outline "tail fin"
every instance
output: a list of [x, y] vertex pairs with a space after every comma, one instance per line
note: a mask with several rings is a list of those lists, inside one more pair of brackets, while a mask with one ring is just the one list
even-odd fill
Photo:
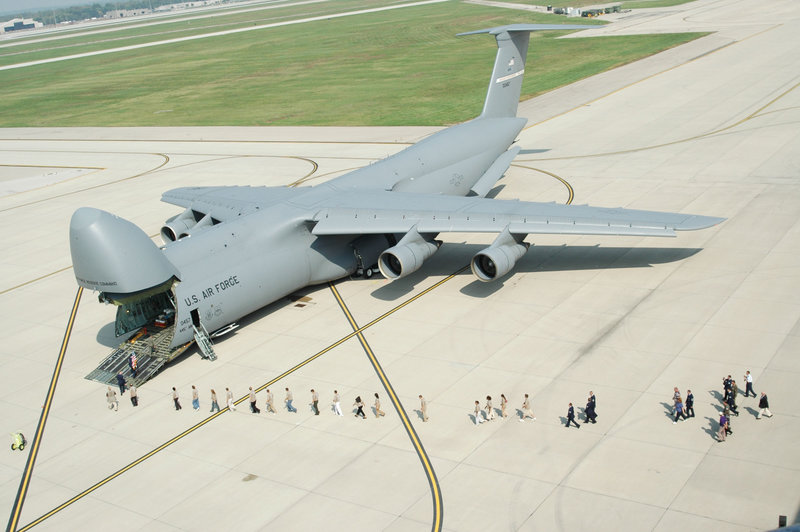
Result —
[[485, 33], [493, 34], [497, 39], [498, 50], [481, 118], [515, 117], [519, 101], [526, 59], [531, 31], [585, 29], [593, 26], [585, 25], [550, 25], [528, 24], [515, 24], [457, 34], [460, 36]]

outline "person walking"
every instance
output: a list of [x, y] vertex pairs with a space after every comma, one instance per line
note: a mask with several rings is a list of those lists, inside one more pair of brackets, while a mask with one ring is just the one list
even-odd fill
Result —
[[731, 392], [732, 379], [730, 374], [727, 377], [723, 378], [723, 385], [724, 391], [723, 402], [726, 403]]
[[174, 403], [175, 410], [181, 410], [182, 407], [181, 407], [179, 399], [179, 395], [175, 387], [172, 387], [172, 396]]
[[137, 376], [137, 371], [138, 361], [137, 356], [135, 351], [132, 351], [128, 359], [128, 363], [132, 373], [132, 377], [135, 379]]
[[526, 393], [524, 396], [524, 400], [522, 406], [522, 413], [521, 417], [519, 421], [523, 423], [526, 417], [530, 418], [534, 421], [536, 421], [536, 418], [531, 408], [529, 399], [529, 395]]
[[260, 409], [257, 406], [257, 401], [256, 394], [253, 389], [251, 385], [249, 388], [249, 399], [251, 411], [251, 413], [256, 413], [256, 414], [260, 413]]
[[274, 396], [272, 392], [268, 389], [266, 391], [266, 407], [267, 411], [274, 415], [276, 414], [276, 410], [274, 406]]
[[129, 384], [130, 398], [131, 402], [134, 407], [138, 407], [138, 394], [136, 386], [133, 384]]
[[480, 403], [477, 399], [474, 403], [474, 409], [475, 425], [477, 426], [483, 422], [481, 410], [480, 405]]
[[233, 395], [232, 391], [228, 388], [226, 386], [226, 405], [228, 409], [232, 412], [236, 410], [234, 403]]
[[761, 419], [762, 415], [765, 415], [770, 418], [774, 415], [769, 411], [769, 405], [768, 398], [766, 393], [762, 392], [759, 402], [759, 412], [756, 419]]
[[338, 391], [339, 390], [334, 390], [334, 394], [332, 403], [335, 414], [339, 416], [343, 416], [343, 415], [340, 404], [340, 397]]
[[695, 415], [693, 407], [694, 399], [693, 395], [691, 391], [687, 389], [687, 395], [685, 405], [685, 410], [687, 417], [695, 417]]
[[210, 411], [211, 413], [220, 411], [220, 407], [219, 407], [216, 393], [214, 389], [211, 389], [211, 409]]
[[364, 414], [363, 407], [363, 403], [360, 397], [361, 396], [357, 396], [353, 405], [357, 407], [357, 412], [355, 413], [355, 417], [359, 417], [359, 415], [362, 419], [366, 419], [365, 412]]
[[753, 378], [749, 370], [747, 370], [744, 376], [745, 381], [746, 385], [746, 390], [745, 397], [748, 397], [751, 392], [753, 397], [757, 397], [753, 389]]
[[718, 442], [724, 442], [726, 439], [726, 429], [728, 424], [728, 420], [724, 414], [725, 413], [721, 413], [719, 420], [719, 427], [717, 437]]
[[592, 423], [596, 423], [597, 414], [596, 411], [596, 397], [594, 393], [590, 389], [588, 403], [591, 403], [590, 415], [590, 419]]
[[118, 401], [116, 393], [109, 385], [106, 393], [108, 408], [113, 410], [118, 411]]
[[592, 410], [593, 407], [590, 399], [587, 399], [587, 403], [584, 410], [585, 422], [585, 423], [589, 423], [592, 422], [593, 413]]
[[319, 415], [319, 410], [318, 406], [319, 398], [317, 392], [313, 389], [311, 389], [312, 403], [312, 409], [315, 415]]
[[580, 428], [580, 426], [575, 420], [574, 408], [572, 403], [570, 401], [568, 409], [566, 428], [570, 428], [570, 424], [575, 424], [576, 428]]
[[199, 403], [199, 393], [195, 386], [196, 385], [192, 385], [192, 406], [195, 411], [199, 411], [200, 406]]
[[116, 376], [117, 383], [119, 387], [120, 391], [120, 396], [124, 395], [124, 393], [126, 386], [126, 381], [121, 371], [120, 370]]
[[732, 433], [731, 420], [731, 414], [730, 410], [726, 405], [723, 411], [723, 412], [723, 414], [727, 421], [725, 427], [725, 431], [726, 435], [731, 435]]
[[295, 407], [293, 407], [292, 403], [293, 399], [293, 395], [291, 391], [286, 386], [285, 390], [286, 394], [285, 398], [285, 402], [287, 409], [290, 413], [296, 413], [297, 411]]
[[676, 403], [680, 400], [681, 396], [681, 394], [678, 388], [679, 387], [674, 387], [673, 400], [673, 407], [672, 412], [674, 413], [676, 409]]
[[503, 393], [502, 395], [501, 393], [500, 405], [501, 403], [501, 414], [502, 418], [506, 418], [508, 417], [507, 412], [507, 405], [508, 401]]
[[727, 405], [727, 408], [729, 408], [733, 415], [737, 416], [739, 415], [737, 407], [735, 400], [736, 394], [732, 391], [729, 395], [727, 400], [725, 404]]
[[423, 422], [427, 422], [429, 418], [428, 419], [427, 410], [427, 402], [421, 394], [417, 397], [419, 397], [420, 403], [420, 409], [422, 416], [422, 420]]
[[484, 408], [485, 408], [487, 415], [487, 421], [493, 421], [495, 418], [495, 413], [493, 408], [491, 396], [487, 395], [486, 398], [486, 403]]
[[375, 400], [374, 404], [375, 412], [375, 416], [376, 418], [380, 417], [385, 416], [385, 412], [381, 410], [381, 405], [378, 393], [377, 392], [374, 394]]
[[676, 424], [679, 418], [682, 417], [685, 422], [686, 416], [683, 411], [684, 405], [680, 396], [675, 403], [675, 413], [676, 411], [675, 417], [672, 424]]

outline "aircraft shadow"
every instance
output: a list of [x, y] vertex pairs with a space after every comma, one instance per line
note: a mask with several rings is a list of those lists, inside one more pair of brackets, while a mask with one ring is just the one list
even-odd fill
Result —
[[[461, 293], [474, 297], [485, 298], [502, 288], [504, 282], [515, 273], [548, 272], [636, 268], [645, 268], [660, 264], [683, 260], [699, 252], [702, 248], [657, 248], [582, 246], [543, 246], [534, 246], [519, 260], [509, 274], [492, 282], [485, 283], [477, 280], [463, 287]], [[468, 244], [446, 243], [441, 246], [440, 250], [417, 271], [403, 278], [395, 280], [373, 291], [371, 295], [376, 298], [387, 301], [397, 300], [413, 291], [416, 285], [431, 276], [448, 276], [462, 266], [468, 265], [475, 254], [488, 246], [488, 244]], [[471, 270], [467, 269], [457, 275], [472, 276]]]
[[551, 151], [550, 149], [521, 149], [519, 153], [521, 155], [534, 154], [545, 153]]

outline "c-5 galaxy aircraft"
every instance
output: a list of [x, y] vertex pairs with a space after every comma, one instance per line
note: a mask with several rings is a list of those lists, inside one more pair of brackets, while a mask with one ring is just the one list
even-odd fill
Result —
[[207, 331], [225, 331], [240, 318], [303, 287], [363, 272], [369, 275], [375, 265], [389, 279], [399, 279], [416, 271], [439, 249], [438, 232], [487, 232], [499, 234], [492, 244], [471, 258], [471, 271], [482, 282], [506, 276], [527, 250], [526, 235], [546, 233], [604, 235], [673, 236], [675, 231], [704, 229], [723, 221], [718, 217], [490, 199], [484, 197], [502, 177], [521, 148], [513, 143], [527, 121], [516, 116], [531, 31], [582, 29], [586, 26], [517, 24], [460, 34], [488, 33], [496, 37], [498, 49], [482, 113], [471, 121], [445, 129], [382, 161], [313, 187], [183, 187], [163, 193], [162, 200], [186, 209], [168, 220], [160, 232], [166, 245], [160, 249], [135, 224], [98, 209], [83, 207], [74, 213], [70, 226], [71, 255], [78, 285], [101, 292], [100, 300], [118, 304], [116, 330], [118, 336], [155, 322], [162, 327], [175, 320], [167, 340], [172, 349], [196, 340], [204, 354], [214, 359]]

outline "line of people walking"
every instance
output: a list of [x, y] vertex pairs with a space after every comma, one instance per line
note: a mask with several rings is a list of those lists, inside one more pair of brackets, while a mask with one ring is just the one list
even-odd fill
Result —
[[[476, 426], [486, 422], [494, 421], [496, 418], [496, 411], [493, 404], [491, 395], [487, 395], [485, 402], [482, 408], [479, 400], [475, 400], [472, 417]], [[525, 393], [521, 407], [518, 411], [518, 421], [523, 423], [527, 419], [534, 421], [537, 419], [531, 406], [530, 395]], [[589, 391], [589, 395], [584, 413], [586, 423], [596, 423], [597, 416], [596, 407], [596, 397], [593, 391]], [[568, 405], [565, 428], [568, 428], [573, 425], [580, 429], [580, 425], [576, 420], [575, 409], [571, 401]], [[501, 420], [508, 417], [508, 401], [505, 395], [500, 393], [500, 407], [499, 411]]]
[[[285, 387], [284, 405], [288, 413], [297, 413], [298, 409], [294, 405], [294, 396], [289, 387]], [[270, 389], [266, 389], [265, 405], [266, 413], [273, 415], [277, 414], [274, 394]], [[248, 396], [250, 411], [257, 414], [261, 413], [256, 392], [251, 385]], [[341, 405], [341, 397], [338, 390], [334, 390], [331, 405], [332, 412], [338, 416], [343, 416]], [[313, 387], [310, 391], [310, 407], [314, 415], [320, 415], [319, 400], [319, 394]], [[365, 405], [360, 396], [357, 396], [353, 404], [354, 408], [354, 416], [366, 419], [364, 409]], [[379, 395], [376, 391], [374, 395], [373, 413], [376, 418], [382, 417], [386, 415], [382, 409]], [[236, 411], [236, 407], [233, 392], [226, 386], [225, 391], [226, 406], [231, 411]], [[210, 391], [211, 413], [219, 412], [220, 408], [216, 391], [212, 388]], [[199, 400], [199, 392], [194, 384], [191, 388], [193, 410], [199, 411], [200, 407]], [[172, 387], [172, 397], [175, 410], [181, 410], [180, 397], [177, 389]], [[423, 421], [427, 421], [427, 403], [421, 394], [421, 410]], [[109, 386], [109, 391], [115, 399], [117, 394]], [[115, 403], [109, 398], [110, 408], [114, 408]]]

